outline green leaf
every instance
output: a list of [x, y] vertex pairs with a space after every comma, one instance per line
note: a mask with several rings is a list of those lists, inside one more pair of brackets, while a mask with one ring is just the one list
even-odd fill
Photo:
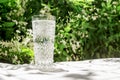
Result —
[[9, 0], [0, 0], [0, 3], [5, 3], [9, 2]]
[[62, 52], [65, 47], [64, 44], [60, 44], [59, 47]]
[[102, 8], [103, 6], [105, 9], [106, 6], [104, 2], [102, 2], [101, 6], [102, 4]]
[[16, 24], [13, 22], [5, 22], [4, 21], [3, 26], [8, 27], [12, 27]]
[[120, 6], [119, 7], [118, 5], [117, 10], [120, 11]]
[[64, 28], [65, 32], [69, 32], [71, 30], [70, 26], [66, 26], [68, 27]]
[[28, 55], [32, 57], [34, 56], [33, 51], [31, 49], [27, 48], [23, 48], [22, 51], [22, 53], [26, 53], [26, 55]]

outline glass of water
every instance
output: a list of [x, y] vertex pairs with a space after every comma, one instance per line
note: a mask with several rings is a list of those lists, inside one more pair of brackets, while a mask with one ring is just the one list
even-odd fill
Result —
[[35, 64], [42, 70], [46, 70], [50, 69], [51, 66], [52, 68], [53, 63], [54, 59], [53, 61], [54, 51], [54, 45], [55, 29], [55, 17], [51, 15], [35, 15], [32, 17], [32, 21], [33, 35], [34, 48], [35, 60]]

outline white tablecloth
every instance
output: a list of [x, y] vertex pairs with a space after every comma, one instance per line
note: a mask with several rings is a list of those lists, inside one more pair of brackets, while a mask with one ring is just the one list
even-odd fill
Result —
[[110, 58], [106, 59], [96, 59], [92, 60], [78, 61], [66, 62], [62, 62], [54, 63], [55, 67], [55, 70], [54, 70], [50, 72], [44, 72], [38, 69], [33, 65], [23, 64], [25, 65], [13, 65], [4, 63], [0, 63], [0, 80], [120, 80], [120, 58]]

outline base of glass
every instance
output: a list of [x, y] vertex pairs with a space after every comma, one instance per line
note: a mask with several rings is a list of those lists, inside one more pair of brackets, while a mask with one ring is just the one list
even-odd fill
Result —
[[41, 71], [44, 72], [68, 72], [68, 71], [61, 68], [56, 67], [56, 65], [55, 64], [51, 64], [51, 65], [42, 66], [40, 65], [36, 65], [36, 68]]

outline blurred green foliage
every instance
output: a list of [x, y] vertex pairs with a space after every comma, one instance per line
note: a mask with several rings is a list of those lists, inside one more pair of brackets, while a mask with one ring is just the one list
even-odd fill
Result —
[[[54, 57], [55, 61], [66, 61], [75, 60], [73, 61], [87, 59], [99, 58], [120, 57], [120, 0], [2, 0], [0, 3], [0, 39], [6, 41], [14, 40], [18, 40], [20, 42], [24, 42], [24, 38], [28, 37], [29, 33], [25, 31], [27, 31], [27, 29], [31, 29], [31, 16], [35, 15], [36, 14], [40, 14], [42, 10], [43, 11], [48, 12], [55, 16], [56, 16], [56, 29], [55, 46]], [[19, 40], [18, 38], [20, 35]]]
[[34, 57], [33, 50], [32, 50], [26, 46], [24, 44], [17, 41], [13, 41], [9, 42], [1, 41], [0, 44], [0, 61], [3, 62], [7, 63], [18, 64], [31, 63], [31, 61], [32, 61]]
[[17, 34], [27, 36], [25, 35], [26, 33], [26, 28], [27, 22], [25, 21], [25, 17], [23, 16], [25, 11], [24, 10], [21, 4], [22, 4], [22, 0], [1, 0], [0, 3], [0, 39], [2, 40], [9, 41]]

